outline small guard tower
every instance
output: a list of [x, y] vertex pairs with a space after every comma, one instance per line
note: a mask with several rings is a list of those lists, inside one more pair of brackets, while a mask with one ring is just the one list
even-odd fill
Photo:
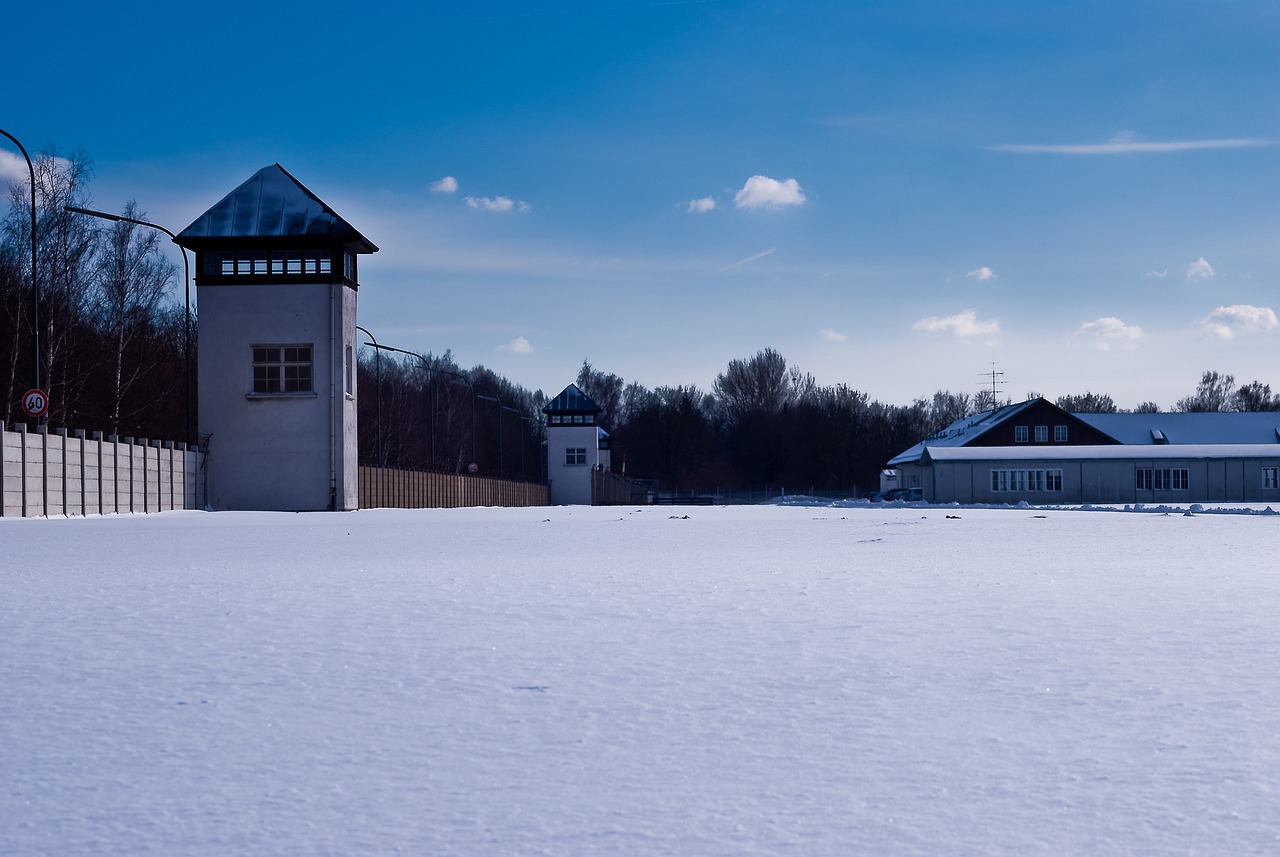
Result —
[[257, 172], [179, 234], [177, 243], [196, 252], [199, 368], [199, 428], [208, 441], [208, 503], [215, 509], [302, 511], [355, 509], [358, 505], [355, 339], [358, 256], [379, 249], [276, 163]]
[[593, 501], [593, 477], [595, 469], [610, 469], [609, 435], [598, 426], [598, 418], [601, 408], [575, 385], [571, 384], [543, 408], [547, 421], [547, 471], [549, 486], [549, 500], [552, 505], [590, 505]]

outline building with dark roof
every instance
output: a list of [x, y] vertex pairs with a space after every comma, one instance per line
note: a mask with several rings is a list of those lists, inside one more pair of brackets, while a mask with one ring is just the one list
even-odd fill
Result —
[[199, 426], [208, 450], [208, 501], [214, 509], [296, 510], [355, 509], [358, 504], [356, 427], [355, 336], [358, 257], [379, 249], [280, 166], [265, 166], [194, 221], [175, 240], [196, 253], [196, 283], [199, 311]]
[[549, 496], [551, 505], [590, 505], [593, 501], [594, 473], [598, 470], [609, 471], [611, 466], [609, 434], [598, 424], [601, 408], [576, 385], [571, 384], [542, 408], [547, 420], [547, 468]]
[[1280, 502], [1280, 413], [1165, 413], [1071, 414], [1040, 398], [961, 419], [892, 458], [887, 466], [898, 471], [900, 486], [921, 488], [926, 501], [970, 503], [1111, 503]]

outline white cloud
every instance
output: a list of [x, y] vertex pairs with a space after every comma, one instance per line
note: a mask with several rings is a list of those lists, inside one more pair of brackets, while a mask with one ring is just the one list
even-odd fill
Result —
[[1162, 279], [1168, 277], [1168, 270], [1164, 269], [1159, 271], [1153, 269], [1147, 272], [1145, 276], [1149, 278], [1153, 278]]
[[468, 196], [463, 199], [469, 207], [475, 210], [481, 210], [490, 212], [505, 213], [515, 211], [523, 213], [531, 210], [531, 206], [527, 203], [522, 201], [518, 202], [506, 197], [500, 196], [493, 198], [482, 197], [480, 198]]
[[960, 313], [947, 317], [929, 317], [921, 319], [913, 325], [913, 330], [931, 334], [949, 333], [960, 339], [967, 339], [975, 337], [997, 335], [1000, 331], [998, 320], [981, 321], [977, 319], [976, 310], [968, 309]]
[[1232, 339], [1239, 333], [1261, 333], [1275, 330], [1280, 323], [1275, 312], [1270, 307], [1258, 307], [1250, 305], [1235, 305], [1231, 306], [1221, 306], [1212, 311], [1202, 322], [1203, 334], [1226, 340]]
[[847, 336], [832, 329], [822, 329], [819, 332], [823, 340], [829, 342], [843, 342], [847, 341]]
[[1206, 280], [1211, 278], [1216, 274], [1210, 264], [1204, 257], [1200, 257], [1199, 259], [1191, 263], [1187, 268], [1186, 275], [1188, 279], [1199, 279]]
[[687, 209], [688, 213], [705, 213], [714, 210], [716, 206], [715, 200], [711, 196], [692, 200], [687, 203]]
[[1115, 317], [1103, 317], [1094, 321], [1081, 324], [1078, 333], [1092, 340], [1095, 347], [1105, 351], [1115, 347], [1125, 349], [1132, 349], [1143, 335], [1142, 327], [1128, 324]]
[[743, 188], [736, 193], [734, 198], [735, 206], [739, 208], [760, 208], [764, 207], [777, 208], [803, 205], [807, 199], [795, 178], [780, 181], [757, 174], [748, 179]]
[[25, 159], [18, 154], [0, 149], [0, 182], [10, 182], [19, 183], [29, 191], [30, 181], [30, 173]]
[[1041, 153], [1071, 155], [1099, 155], [1145, 153], [1170, 153], [1205, 150], [1267, 147], [1277, 145], [1277, 141], [1239, 138], [1233, 139], [1214, 139], [1160, 142], [1140, 142], [1132, 139], [1132, 132], [1124, 132], [1116, 139], [1100, 144], [1046, 144], [1042, 145], [1020, 144], [1005, 144], [989, 147], [993, 151], [1021, 154]]
[[521, 354], [531, 353], [535, 350], [531, 343], [524, 336], [518, 336], [506, 344], [498, 346], [498, 350], [512, 353]]
[[984, 266], [967, 272], [966, 277], [982, 282], [989, 281], [997, 276], [990, 267]]
[[451, 176], [446, 176], [431, 184], [430, 188], [431, 192], [451, 194], [458, 190], [458, 183], [455, 177]]

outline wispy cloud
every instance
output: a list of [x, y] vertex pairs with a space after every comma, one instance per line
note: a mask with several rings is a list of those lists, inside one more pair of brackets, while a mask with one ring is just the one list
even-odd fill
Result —
[[997, 276], [990, 267], [984, 266], [967, 272], [966, 277], [982, 282], [989, 281]]
[[716, 203], [714, 199], [710, 197], [705, 197], [697, 199], [691, 200], [687, 204], [687, 213], [704, 213], [712, 211], [716, 208]]
[[819, 331], [819, 333], [823, 340], [829, 342], [846, 342], [848, 337], [844, 334], [831, 329], [823, 329]]
[[735, 262], [722, 269], [722, 272], [729, 271], [770, 255], [778, 251], [775, 247], [760, 252]]
[[913, 330], [929, 334], [950, 334], [959, 339], [969, 339], [977, 337], [998, 335], [1000, 331], [999, 322], [994, 319], [985, 321], [977, 319], [976, 309], [967, 309], [957, 314], [946, 317], [929, 317], [921, 319], [913, 325]]
[[1221, 306], [1212, 311], [1202, 322], [1202, 331], [1204, 335], [1211, 336], [1225, 340], [1230, 340], [1242, 333], [1264, 333], [1276, 330], [1280, 323], [1275, 312], [1270, 307], [1258, 307], [1250, 305], [1234, 305], [1232, 306]]
[[1168, 277], [1168, 271], [1167, 268], [1159, 271], [1153, 269], [1148, 271], [1145, 276], [1150, 278], [1162, 279]]
[[742, 189], [737, 192], [734, 198], [735, 206], [739, 208], [777, 208], [798, 206], [806, 203], [806, 198], [796, 179], [792, 178], [781, 182], [775, 179], [760, 175], [756, 175], [749, 178]]
[[493, 198], [482, 197], [480, 198], [468, 196], [463, 199], [472, 210], [479, 210], [498, 213], [518, 212], [523, 213], [531, 211], [531, 206], [523, 201], [514, 201], [509, 198], [501, 196]]
[[1231, 138], [1158, 142], [1154, 141], [1143, 142], [1125, 139], [1093, 144], [1004, 144], [988, 147], [992, 151], [1020, 154], [1103, 155], [1146, 153], [1173, 153], [1193, 151], [1268, 147], [1278, 145], [1277, 141], [1245, 138]]
[[525, 354], [532, 353], [535, 349], [528, 339], [523, 336], [518, 336], [507, 343], [498, 346], [498, 350], [511, 353], [520, 354]]
[[1136, 325], [1130, 325], [1115, 317], [1103, 317], [1094, 321], [1083, 323], [1077, 332], [1089, 340], [1097, 349], [1106, 351], [1113, 348], [1132, 349], [1143, 336], [1142, 328]]
[[1187, 279], [1198, 280], [1206, 280], [1215, 276], [1215, 272], [1211, 265], [1204, 257], [1200, 257], [1199, 259], [1189, 264], [1186, 273]]
[[431, 192], [449, 194], [456, 193], [458, 189], [458, 182], [456, 178], [452, 176], [445, 176], [430, 185]]

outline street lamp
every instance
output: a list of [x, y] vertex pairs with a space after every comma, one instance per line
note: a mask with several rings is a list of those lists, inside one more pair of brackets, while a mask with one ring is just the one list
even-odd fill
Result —
[[21, 152], [27, 164], [30, 176], [31, 216], [30, 243], [31, 261], [31, 278], [33, 294], [32, 319], [33, 353], [33, 385], [35, 389], [42, 389], [41, 384], [40, 326], [39, 317], [40, 294], [36, 273], [37, 240], [36, 235], [37, 218], [36, 207], [36, 184], [33, 163], [24, 146], [10, 133], [0, 128], [0, 133], [13, 142]]
[[382, 435], [381, 426], [382, 397], [381, 378], [381, 352], [380, 347], [372, 333], [362, 326], [356, 325], [355, 329], [364, 333], [371, 340], [369, 344], [375, 348], [375, 354], [377, 398], [377, 409], [375, 415], [375, 459], [379, 467], [384, 466], [381, 439]]
[[[193, 430], [191, 352], [190, 270], [186, 248], [178, 245], [182, 252], [184, 263], [185, 309], [184, 343], [186, 425], [186, 441], [192, 444]], [[165, 227], [146, 221], [125, 216], [81, 208], [69, 205], [64, 207], [65, 210], [111, 221], [135, 224], [155, 229], [167, 235], [176, 243], [177, 236]]]

